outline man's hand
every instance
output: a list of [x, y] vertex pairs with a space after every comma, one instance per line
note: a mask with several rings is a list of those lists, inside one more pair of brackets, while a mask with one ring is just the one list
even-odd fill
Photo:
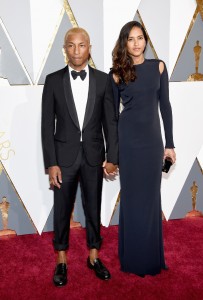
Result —
[[59, 167], [57, 166], [53, 166], [48, 168], [49, 176], [49, 181], [50, 185], [53, 185], [59, 188], [60, 189], [62, 181], [61, 171]]
[[110, 175], [115, 175], [117, 174], [118, 166], [119, 165], [115, 165], [112, 163], [110, 163], [106, 161], [104, 161], [103, 164], [103, 168], [105, 175], [109, 176]]

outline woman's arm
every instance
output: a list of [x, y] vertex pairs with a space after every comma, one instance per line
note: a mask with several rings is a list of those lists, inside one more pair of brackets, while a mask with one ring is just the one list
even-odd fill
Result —
[[173, 163], [175, 162], [176, 158], [175, 152], [173, 148], [174, 148], [173, 135], [173, 122], [171, 105], [169, 99], [169, 91], [168, 74], [165, 63], [161, 61], [160, 61], [159, 65], [160, 77], [160, 92], [159, 96], [160, 100], [160, 109], [163, 121], [164, 127], [166, 144], [165, 145], [164, 158], [169, 157], [171, 158]]

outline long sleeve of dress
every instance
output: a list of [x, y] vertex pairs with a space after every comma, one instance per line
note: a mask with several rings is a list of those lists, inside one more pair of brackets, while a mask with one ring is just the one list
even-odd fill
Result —
[[165, 143], [165, 148], [174, 148], [173, 135], [173, 122], [171, 105], [169, 99], [169, 91], [168, 74], [165, 63], [164, 66], [164, 70], [161, 75], [160, 78], [160, 110], [163, 121], [164, 126], [166, 145]]

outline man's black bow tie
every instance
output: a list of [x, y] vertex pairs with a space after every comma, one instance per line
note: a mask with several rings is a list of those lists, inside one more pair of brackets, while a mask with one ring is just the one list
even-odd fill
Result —
[[75, 80], [79, 75], [81, 79], [84, 80], [87, 74], [85, 70], [82, 70], [79, 72], [73, 70], [72, 69], [71, 74], [74, 80]]

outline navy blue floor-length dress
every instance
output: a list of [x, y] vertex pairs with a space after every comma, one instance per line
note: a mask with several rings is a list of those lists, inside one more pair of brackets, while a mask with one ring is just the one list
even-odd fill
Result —
[[117, 102], [117, 109], [121, 97], [124, 108], [119, 117], [119, 166], [121, 189], [120, 214], [119, 227], [119, 255], [122, 271], [134, 273], [139, 275], [154, 274], [160, 273], [161, 269], [165, 269], [165, 264], [163, 246], [161, 204], [160, 189], [164, 148], [161, 134], [159, 112], [159, 107], [164, 125], [166, 143], [165, 148], [174, 148], [172, 130], [172, 115], [168, 89], [168, 74], [165, 66], [163, 73], [160, 75], [159, 66], [159, 60], [151, 59], [153, 60], [145, 59], [143, 63], [135, 66], [137, 78], [133, 83], [116, 85], [112, 80], [115, 98]]

